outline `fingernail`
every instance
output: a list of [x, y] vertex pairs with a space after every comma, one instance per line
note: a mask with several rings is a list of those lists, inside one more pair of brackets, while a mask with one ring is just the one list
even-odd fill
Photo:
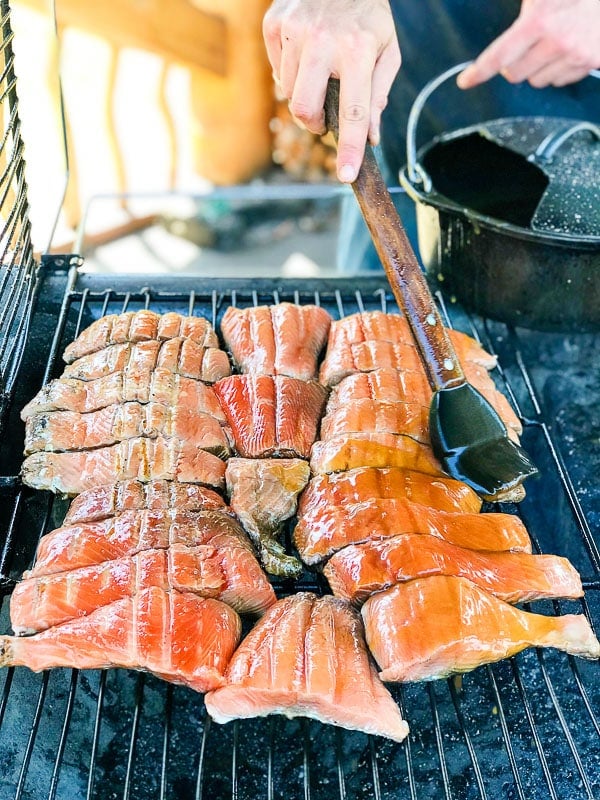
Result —
[[354, 167], [350, 165], [346, 164], [341, 167], [338, 172], [338, 176], [341, 181], [347, 183], [351, 183], [355, 180], [356, 176], [356, 171]]

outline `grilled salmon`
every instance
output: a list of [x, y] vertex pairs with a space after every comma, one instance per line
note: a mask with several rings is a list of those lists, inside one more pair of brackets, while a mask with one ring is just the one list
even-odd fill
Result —
[[176, 338], [187, 338], [204, 347], [219, 348], [219, 343], [215, 331], [207, 320], [201, 317], [186, 317], [171, 311], [162, 315], [147, 309], [139, 311], [108, 315], [97, 320], [81, 332], [77, 339], [66, 347], [63, 357], [67, 364], [87, 355], [101, 350], [111, 345], [129, 342], [133, 343], [151, 340], [164, 340]]
[[429, 535], [404, 534], [384, 540], [349, 546], [334, 554], [324, 568], [324, 572], [335, 595], [360, 605], [372, 594], [399, 583], [431, 575], [448, 575], [467, 578], [484, 590], [509, 603], [517, 603], [546, 598], [577, 598], [583, 595], [580, 577], [575, 569], [567, 559], [551, 555], [533, 555], [521, 552], [484, 552], [463, 548]]
[[238, 455], [248, 458], [255, 458], [272, 456], [309, 458], [311, 446], [316, 437], [319, 423], [326, 400], [326, 389], [319, 384], [285, 376], [234, 375], [216, 382], [214, 388], [231, 429]]
[[330, 596], [320, 598], [310, 593], [300, 593], [281, 600], [269, 609], [243, 641], [231, 661], [226, 673], [226, 685], [208, 694], [205, 699], [207, 709], [212, 718], [221, 723], [240, 718], [263, 716], [274, 713], [308, 717], [339, 726], [402, 741], [408, 733], [408, 727], [391, 695], [379, 680], [366, 648], [360, 619], [347, 603]]
[[546, 616], [523, 611], [495, 597], [463, 577], [433, 576], [399, 584], [368, 599], [362, 609], [368, 645], [381, 669], [380, 676], [384, 681], [402, 681], [433, 680], [457, 672], [466, 672], [480, 665], [497, 661], [515, 654], [528, 647], [553, 647], [571, 654], [591, 659], [600, 659], [600, 645], [584, 615]]
[[223, 674], [241, 636], [241, 619], [231, 607], [217, 600], [201, 598], [191, 594], [152, 587], [98, 609], [87, 616], [69, 621], [29, 637], [0, 636], [0, 666], [25, 666], [36, 672], [56, 667], [71, 667], [81, 669], [98, 669], [118, 667], [148, 671], [168, 681], [186, 685], [199, 692], [207, 692], [224, 684]]
[[283, 375], [307, 381], [317, 379], [317, 359], [326, 342], [332, 318], [327, 311], [317, 305], [306, 305], [300, 306], [285, 302], [276, 305], [245, 308], [229, 307], [224, 315], [221, 324], [221, 332], [236, 364], [242, 372], [256, 375]]
[[221, 496], [214, 491], [199, 485], [157, 480], [145, 483], [132, 479], [116, 483], [96, 487], [80, 494], [72, 500], [63, 522], [64, 526], [78, 523], [99, 521], [119, 514], [125, 511], [174, 509], [179, 512], [191, 511], [212, 510], [227, 511], [227, 506]]
[[128, 342], [110, 345], [103, 349], [83, 356], [65, 367], [62, 377], [84, 380], [92, 380], [118, 372], [124, 372], [129, 375], [148, 372], [158, 368], [190, 378], [212, 383], [232, 373], [227, 353], [217, 347], [206, 347], [192, 340], [179, 337], [163, 341], [153, 340], [134, 343]]
[[386, 402], [364, 399], [350, 402], [322, 418], [320, 432], [320, 438], [324, 440], [340, 435], [371, 431], [383, 433], [403, 434], [425, 444], [429, 444], [429, 409], [422, 404], [405, 402]]
[[166, 439], [174, 438], [189, 446], [194, 446], [225, 459], [230, 455], [231, 451], [228, 429], [213, 416], [184, 405], [169, 406], [153, 402], [145, 404], [131, 402], [111, 405], [93, 412], [57, 411], [45, 412], [26, 418], [25, 455], [38, 451], [63, 451], [86, 450], [103, 447], [138, 437], [156, 438], [160, 435]]
[[478, 550], [495, 551], [511, 550], [531, 553], [530, 538], [522, 522], [515, 515], [498, 513], [471, 514], [442, 511], [402, 499], [391, 499], [365, 498], [362, 502], [333, 506], [314, 507], [306, 513], [300, 515], [294, 531], [294, 542], [303, 560], [309, 564], [317, 563], [350, 544], [357, 544], [371, 540], [385, 539], [405, 533], [426, 534], [440, 538], [459, 546]]
[[184, 406], [202, 413], [210, 414], [224, 424], [226, 420], [212, 387], [196, 380], [177, 375], [162, 369], [157, 369], [152, 372], [141, 374], [132, 379], [122, 372], [89, 381], [83, 381], [72, 378], [60, 378], [50, 381], [37, 394], [22, 410], [21, 417], [25, 422], [29, 417], [45, 412], [61, 410], [86, 413], [130, 401], [145, 403], [154, 402], [170, 406]]
[[299, 577], [303, 566], [298, 559], [287, 553], [280, 540], [284, 522], [296, 513], [298, 495], [307, 484], [310, 472], [308, 463], [301, 459], [247, 459], [233, 458], [228, 461], [226, 471], [226, 484], [231, 506], [254, 543], [262, 563], [267, 572], [282, 577]]
[[225, 484], [225, 462], [211, 453], [183, 443], [179, 439], [160, 437], [153, 438], [133, 438], [114, 445], [86, 451], [58, 452], [35, 452], [24, 460], [21, 471], [22, 481], [31, 487], [67, 495], [75, 495], [98, 486], [136, 477], [140, 481], [161, 480], [173, 480], [202, 484], [223, 489]]
[[435, 477], [411, 470], [394, 467], [386, 468], [361, 467], [344, 472], [316, 476], [311, 479], [301, 497], [299, 505], [299, 512], [301, 516], [319, 508], [325, 508], [342, 504], [357, 503], [377, 498], [386, 499], [393, 498], [404, 499], [442, 511], [476, 513], [480, 511], [482, 504], [481, 498], [466, 484], [448, 477]]

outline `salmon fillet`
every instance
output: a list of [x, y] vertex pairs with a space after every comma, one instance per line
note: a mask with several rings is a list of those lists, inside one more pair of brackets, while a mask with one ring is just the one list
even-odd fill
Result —
[[189, 446], [195, 446], [226, 459], [231, 453], [228, 429], [212, 416], [185, 405], [169, 406], [152, 402], [145, 404], [133, 401], [113, 405], [86, 413], [71, 411], [54, 411], [41, 413], [26, 419], [25, 455], [38, 451], [63, 451], [86, 450], [110, 445], [138, 437], [156, 438], [160, 436], [179, 440]]
[[309, 458], [311, 446], [316, 437], [319, 423], [326, 400], [326, 390], [319, 384], [285, 376], [264, 376], [234, 375], [215, 383], [214, 388], [230, 427], [238, 454], [247, 458], [272, 456]]
[[232, 373], [227, 353], [217, 347], [206, 347], [192, 340], [179, 337], [163, 341], [153, 340], [134, 343], [128, 342], [110, 345], [103, 349], [83, 356], [65, 367], [62, 377], [84, 380], [93, 380], [118, 372], [130, 374], [149, 372], [158, 368], [190, 378], [212, 383]]
[[405, 402], [386, 402], [364, 399], [350, 402], [323, 417], [321, 422], [320, 435], [322, 440], [329, 439], [339, 435], [371, 431], [384, 433], [403, 434], [425, 444], [429, 444], [429, 409], [422, 404]]
[[316, 476], [311, 479], [301, 497], [299, 504], [299, 514], [303, 515], [320, 508], [360, 502], [378, 498], [385, 499], [404, 499], [442, 511], [476, 513], [480, 511], [482, 504], [481, 498], [466, 484], [448, 477], [435, 477], [414, 471], [395, 467], [385, 468], [361, 467], [344, 472]]
[[334, 506], [315, 507], [307, 513], [300, 515], [294, 531], [294, 541], [302, 560], [309, 564], [317, 563], [350, 544], [357, 544], [371, 540], [385, 539], [405, 533], [426, 534], [440, 538], [458, 546], [481, 550], [501, 551], [508, 550], [531, 552], [530, 538], [522, 522], [515, 515], [498, 513], [469, 514], [442, 511], [402, 499], [365, 499], [361, 502]]
[[227, 507], [222, 497], [213, 490], [194, 484], [158, 480], [145, 483], [133, 479], [96, 487], [80, 494], [72, 500], [63, 522], [63, 526], [85, 522], [93, 522], [117, 515], [125, 511], [138, 510], [160, 510], [172, 509], [179, 512], [209, 510], [227, 511]]
[[405, 534], [384, 540], [349, 546], [334, 554], [324, 568], [324, 572], [335, 595], [360, 605], [372, 594], [399, 583], [432, 575], [447, 575], [467, 578], [484, 590], [509, 603], [520, 603], [546, 598], [576, 598], [584, 595], [579, 574], [567, 559], [551, 555], [533, 555], [521, 552], [484, 552], [463, 548], [429, 535]]
[[115, 667], [148, 671], [167, 681], [186, 685], [199, 692], [207, 692], [222, 685], [224, 671], [239, 641], [241, 630], [240, 618], [234, 610], [218, 600], [200, 598], [192, 594], [163, 590], [157, 587], [152, 587], [99, 609], [87, 616], [64, 623], [29, 637], [0, 636], [0, 666], [25, 666], [36, 672], [56, 667], [71, 667], [79, 669], [100, 669]]
[[221, 424], [225, 424], [226, 420], [212, 387], [196, 380], [183, 377], [162, 369], [157, 369], [152, 372], [138, 375], [133, 379], [122, 373], [116, 373], [90, 381], [83, 381], [72, 378], [58, 378], [43, 386], [37, 394], [22, 410], [21, 418], [25, 421], [30, 417], [41, 413], [60, 410], [86, 413], [98, 410], [116, 404], [132, 401], [144, 403], [154, 402], [170, 406], [183, 406], [215, 417]]
[[166, 313], [162, 315], [147, 309], [104, 316], [97, 320], [81, 332], [77, 339], [66, 347], [63, 357], [65, 362], [70, 363], [81, 357], [101, 350], [111, 345], [129, 342], [134, 343], [150, 340], [164, 340], [176, 338], [187, 338], [204, 347], [219, 347], [218, 339], [214, 330], [208, 321], [201, 317], [188, 317], [172, 312]]
[[400, 742], [408, 735], [408, 727], [391, 695], [379, 680], [366, 648], [360, 618], [345, 602], [328, 596], [320, 598], [310, 593], [300, 593], [281, 600], [271, 607], [243, 641], [231, 661], [226, 673], [226, 685], [208, 694], [205, 699], [208, 712], [217, 722], [224, 723], [234, 719], [281, 713], [289, 717], [304, 716], [349, 729], [387, 737]]
[[165, 549], [149, 549], [130, 556], [63, 572], [26, 578], [17, 584], [11, 596], [10, 609], [12, 628], [17, 635], [34, 633], [91, 613], [97, 609], [150, 587], [156, 587], [166, 590], [172, 589], [221, 600], [241, 614], [261, 614], [275, 602], [275, 594], [249, 545], [236, 536], [229, 536], [226, 540], [213, 538], [212, 543], [193, 546], [174, 544]]
[[309, 464], [301, 459], [247, 459], [233, 458], [228, 461], [226, 471], [226, 484], [231, 506], [255, 545], [261, 562], [268, 573], [283, 577], [298, 578], [303, 568], [299, 560], [287, 553], [280, 540], [284, 522], [296, 513], [298, 495], [307, 484], [310, 475]]
[[206, 545], [211, 547], [237, 550], [244, 548], [253, 554], [250, 543], [239, 522], [225, 512], [212, 510], [198, 511], [180, 511], [176, 509], [126, 510], [120, 514], [97, 521], [74, 523], [60, 527], [44, 535], [40, 540], [32, 569], [23, 575], [24, 579], [70, 571], [132, 556], [149, 549], [167, 549], [180, 545], [190, 548]]
[[245, 308], [229, 307], [222, 318], [221, 332], [236, 364], [242, 372], [256, 375], [284, 375], [307, 381], [317, 379], [317, 359], [325, 344], [332, 318], [325, 309], [315, 305], [300, 306], [284, 302], [276, 305]]
[[584, 615], [545, 616], [520, 610], [486, 592], [464, 578], [440, 576], [433, 576], [399, 584], [368, 599], [362, 610], [368, 644], [381, 669], [380, 676], [384, 681], [402, 681], [433, 680], [457, 672], [466, 672], [481, 665], [509, 657], [528, 647], [551, 647], [589, 659], [600, 659], [600, 645]]
[[67, 495], [75, 495], [98, 486], [136, 477], [140, 481], [160, 480], [177, 480], [183, 482], [199, 483], [223, 489], [225, 484], [225, 462], [211, 453], [183, 443], [179, 439], [162, 437], [150, 438], [137, 437], [113, 445], [92, 450], [55, 453], [47, 452], [36, 452], [26, 458], [22, 465], [21, 476], [24, 483], [34, 488]]

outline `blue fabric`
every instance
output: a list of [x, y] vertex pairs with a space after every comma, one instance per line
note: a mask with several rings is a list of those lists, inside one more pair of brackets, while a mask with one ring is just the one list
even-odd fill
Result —
[[[406, 123], [409, 111], [419, 91], [433, 78], [454, 65], [474, 58], [516, 19], [520, 5], [519, 0], [503, 0], [485, 3], [473, 0], [392, 0], [392, 8], [402, 52], [403, 64], [392, 89], [382, 121], [382, 149], [378, 157], [389, 186], [398, 186], [398, 174], [406, 160]], [[480, 87], [466, 91], [459, 90], [452, 79], [431, 96], [421, 116], [417, 143], [419, 147], [429, 142], [434, 136], [487, 120], [516, 116], [561, 116], [600, 122], [600, 81], [591, 78], [564, 88], [534, 89], [526, 83], [515, 86], [498, 77]], [[374, 271], [382, 268], [354, 199], [349, 197], [343, 205], [338, 254], [338, 270], [347, 275]], [[414, 249], [418, 252], [413, 202], [404, 195], [395, 195], [394, 199]]]

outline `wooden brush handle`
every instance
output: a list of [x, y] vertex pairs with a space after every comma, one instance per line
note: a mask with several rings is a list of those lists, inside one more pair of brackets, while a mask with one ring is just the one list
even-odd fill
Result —
[[[465, 382], [465, 376], [429, 289], [423, 272], [417, 260], [382, 176], [371, 147], [367, 144], [363, 161], [357, 177], [352, 187], [396, 300], [407, 318], [427, 370], [432, 387], [436, 390], [450, 387]], [[339, 80], [330, 79], [325, 102], [326, 125], [337, 141], [339, 130]]]

